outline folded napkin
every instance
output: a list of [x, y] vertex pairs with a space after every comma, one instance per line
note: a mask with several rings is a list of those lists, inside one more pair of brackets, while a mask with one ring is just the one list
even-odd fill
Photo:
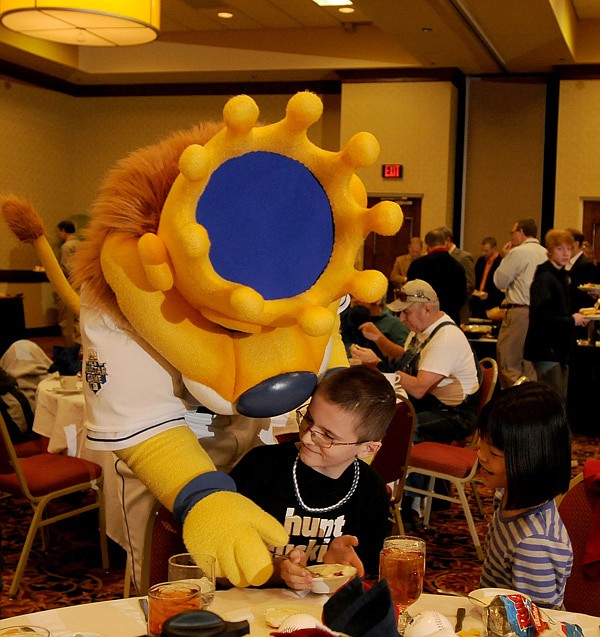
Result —
[[338, 631], [352, 637], [390, 637], [397, 634], [397, 621], [394, 606], [388, 585], [385, 580], [378, 582], [366, 591], [361, 578], [357, 577], [335, 593], [325, 604], [323, 610], [323, 623], [333, 630]]
[[587, 576], [595, 578], [600, 577], [600, 460], [587, 460], [584, 465], [583, 470], [585, 488], [592, 501], [593, 511], [591, 524], [588, 533], [584, 555], [582, 562], [582, 570]]

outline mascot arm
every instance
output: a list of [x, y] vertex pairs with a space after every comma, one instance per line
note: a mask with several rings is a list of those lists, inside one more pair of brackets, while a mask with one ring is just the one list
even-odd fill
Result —
[[[265, 545], [284, 546], [288, 540], [287, 533], [276, 520], [240, 494], [226, 491], [216, 491], [193, 504], [183, 524], [183, 535], [186, 546], [191, 553], [208, 553], [216, 556], [218, 576], [227, 578], [236, 586], [260, 585], [268, 580], [273, 570], [271, 556]], [[183, 488], [200, 475], [214, 471], [214, 466], [189, 427], [176, 427], [127, 449], [115, 452], [148, 487], [162, 504], [172, 511], [177, 496]]]
[[328, 366], [331, 369], [339, 367], [348, 367], [349, 363], [348, 358], [344, 344], [342, 340], [339, 328], [340, 319], [338, 315], [337, 319], [336, 326], [332, 339], [333, 340], [332, 345], [331, 354]]

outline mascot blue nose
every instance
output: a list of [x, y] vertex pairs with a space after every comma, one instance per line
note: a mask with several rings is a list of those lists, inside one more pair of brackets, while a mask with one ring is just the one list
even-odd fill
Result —
[[317, 384], [317, 376], [311, 372], [292, 372], [275, 376], [265, 380], [243, 393], [236, 404], [237, 411], [244, 416], [256, 418], [270, 417], [288, 412], [299, 407], [311, 396]]

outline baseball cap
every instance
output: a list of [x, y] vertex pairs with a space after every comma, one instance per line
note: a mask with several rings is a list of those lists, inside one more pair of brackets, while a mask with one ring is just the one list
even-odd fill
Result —
[[431, 285], [425, 281], [419, 279], [415, 279], [406, 283], [401, 289], [398, 298], [391, 303], [387, 304], [387, 308], [394, 312], [401, 312], [414, 303], [425, 303], [438, 301], [438, 297], [435, 291]]

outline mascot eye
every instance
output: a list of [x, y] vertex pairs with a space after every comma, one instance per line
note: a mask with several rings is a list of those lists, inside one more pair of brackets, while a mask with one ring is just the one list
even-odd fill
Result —
[[287, 298], [300, 294], [311, 288], [325, 269], [331, 257], [334, 241], [334, 226], [331, 206], [326, 193], [317, 179], [301, 162], [275, 153], [258, 151], [233, 158], [225, 162], [213, 172], [196, 208], [196, 221], [206, 228], [211, 244], [209, 256], [214, 270], [223, 278], [255, 289], [267, 300]]

